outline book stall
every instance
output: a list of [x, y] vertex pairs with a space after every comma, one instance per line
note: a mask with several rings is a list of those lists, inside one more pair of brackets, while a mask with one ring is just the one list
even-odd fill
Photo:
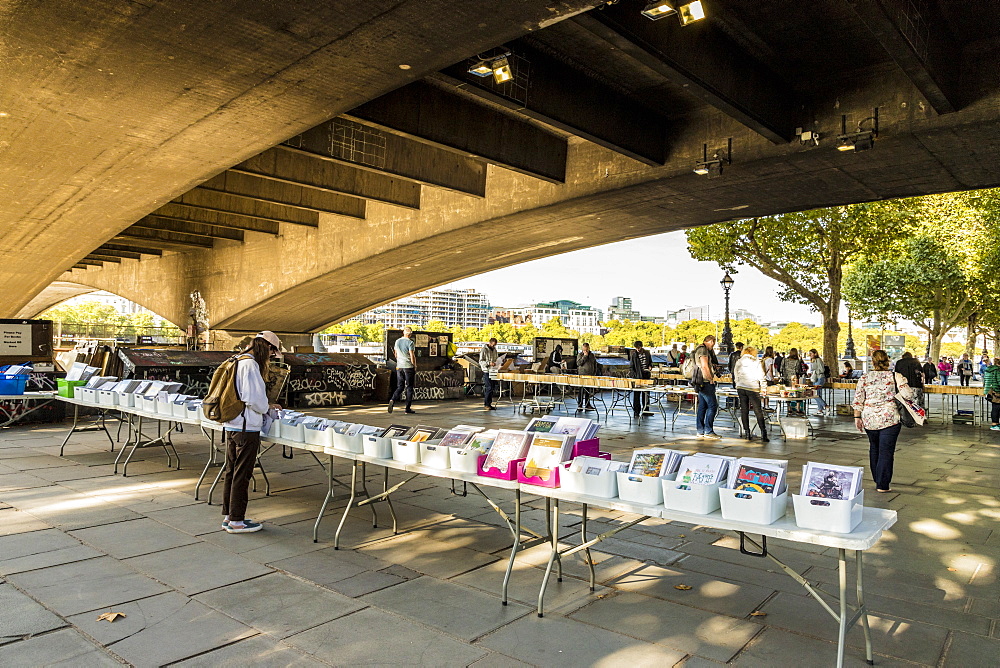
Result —
[[56, 386], [57, 374], [53, 355], [51, 321], [42, 320], [0, 319], [0, 428], [20, 422], [54, 422], [64, 418], [64, 407], [52, 400]]
[[[453, 334], [446, 332], [413, 331], [413, 337], [416, 360], [416, 372], [414, 376], [414, 400], [433, 400], [458, 399], [463, 396], [463, 388], [466, 383], [466, 370], [453, 360]], [[391, 368], [395, 368], [395, 358], [393, 352], [395, 343], [402, 335], [402, 330], [387, 330], [385, 334], [385, 351], [387, 364], [391, 362]]]
[[[584, 550], [649, 518], [659, 518], [737, 532], [744, 553], [770, 559], [807, 589], [832, 617], [839, 628], [838, 665], [842, 665], [846, 631], [860, 621], [865, 631], [867, 656], [873, 656], [863, 596], [862, 552], [875, 544], [896, 519], [895, 511], [864, 507], [863, 468], [811, 462], [804, 467], [797, 495], [790, 490], [787, 460], [727, 456], [676, 450], [663, 443], [634, 451], [629, 461], [616, 461], [600, 450], [599, 423], [586, 417], [548, 416], [532, 418], [523, 430], [505, 429], [488, 430], [474, 425], [458, 425], [445, 429], [430, 425], [378, 427], [327, 419], [287, 409], [267, 425], [261, 437], [268, 442], [327, 456], [328, 487], [314, 525], [314, 541], [335, 493], [334, 460], [349, 460], [352, 471], [348, 501], [333, 537], [336, 548], [349, 512], [369, 505], [376, 525], [375, 503], [386, 503], [395, 533], [398, 529], [390, 495], [418, 476], [430, 476], [464, 483], [486, 498], [511, 531], [513, 543], [501, 594], [504, 602], [516, 552], [532, 545], [549, 544], [550, 554], [538, 598], [537, 615], [543, 616], [545, 592], [552, 570], [561, 571], [561, 558]], [[178, 424], [195, 425], [210, 433], [222, 428], [202, 416], [199, 399], [178, 393], [177, 385], [93, 376], [62, 401], [97, 406], [117, 406], [122, 412], [167, 425], [167, 434], [143, 441], [141, 426], [130, 437], [131, 453], [138, 447], [162, 446], [171, 465], [170, 431]], [[836, 548], [841, 576], [839, 598], [820, 592], [768, 550], [767, 537]], [[587, 532], [587, 508], [591, 507], [628, 512], [638, 517], [594, 537]], [[521, 525], [522, 498], [525, 493], [546, 499], [546, 535], [534, 534]], [[578, 544], [570, 546], [552, 528], [559, 526], [560, 503], [582, 505], [583, 519]], [[847, 602], [847, 550], [855, 552], [857, 604]], [[491, 489], [514, 493], [513, 513], [505, 512], [486, 490]], [[367, 466], [382, 467], [382, 490], [372, 494], [367, 488]], [[405, 478], [393, 484], [389, 471], [403, 472]]]

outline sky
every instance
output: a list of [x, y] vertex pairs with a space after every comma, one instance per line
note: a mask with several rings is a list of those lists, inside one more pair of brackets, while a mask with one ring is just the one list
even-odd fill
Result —
[[[685, 307], [709, 306], [712, 319], [722, 319], [724, 312], [723, 292], [719, 283], [725, 273], [715, 262], [698, 262], [689, 256], [684, 231], [678, 231], [575, 251], [477, 275], [442, 287], [449, 288], [472, 288], [486, 294], [493, 306], [511, 307], [568, 298], [602, 310], [606, 316], [613, 296], [632, 297], [634, 308], [643, 315], [660, 316]], [[736, 281], [731, 292], [731, 309], [743, 308], [758, 316], [762, 322], [796, 322], [820, 324], [820, 316], [805, 305], [783, 302], [776, 296], [781, 285], [751, 267], [741, 267], [733, 277]]]

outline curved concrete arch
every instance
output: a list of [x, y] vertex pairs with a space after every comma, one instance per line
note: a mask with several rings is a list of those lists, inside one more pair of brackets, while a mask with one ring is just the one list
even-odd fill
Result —
[[68, 281], [55, 281], [39, 293], [13, 317], [29, 319], [35, 318], [48, 309], [74, 297], [97, 291], [94, 287]]

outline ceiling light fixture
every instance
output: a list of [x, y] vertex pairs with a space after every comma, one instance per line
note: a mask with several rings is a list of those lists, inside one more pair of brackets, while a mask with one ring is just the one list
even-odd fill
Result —
[[[848, 133], [846, 115], [842, 115], [842, 124], [841, 133], [838, 137], [837, 149], [842, 152], [853, 151], [858, 152], [872, 149], [878, 134], [878, 107], [874, 107], [872, 116], [864, 119], [858, 123], [856, 131]], [[871, 122], [871, 128], [864, 128], [865, 124]]]
[[709, 159], [707, 148], [707, 143], [703, 145], [703, 158], [697, 161], [694, 170], [695, 174], [706, 176], [709, 178], [717, 178], [721, 176], [725, 165], [731, 165], [732, 161], [731, 157], [732, 151], [732, 138], [728, 138], [726, 147], [717, 149]]
[[676, 13], [676, 9], [670, 3], [661, 1], [654, 1], [647, 4], [641, 13], [648, 18], [652, 20], [657, 20]]
[[500, 84], [513, 80], [513, 73], [507, 57], [512, 55], [510, 51], [505, 51], [498, 55], [486, 57], [479, 55], [476, 61], [468, 70], [469, 73], [484, 78], [492, 75], [496, 84]]
[[701, 0], [697, 0], [681, 6], [678, 11], [678, 16], [682, 26], [686, 26], [694, 22], [704, 19], [706, 15]]

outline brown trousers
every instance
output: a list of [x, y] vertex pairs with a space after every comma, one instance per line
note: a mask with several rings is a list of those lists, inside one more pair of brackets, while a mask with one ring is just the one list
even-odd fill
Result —
[[240, 522], [244, 520], [248, 503], [249, 486], [261, 443], [259, 431], [237, 432], [225, 431], [227, 443], [222, 511], [231, 521]]

